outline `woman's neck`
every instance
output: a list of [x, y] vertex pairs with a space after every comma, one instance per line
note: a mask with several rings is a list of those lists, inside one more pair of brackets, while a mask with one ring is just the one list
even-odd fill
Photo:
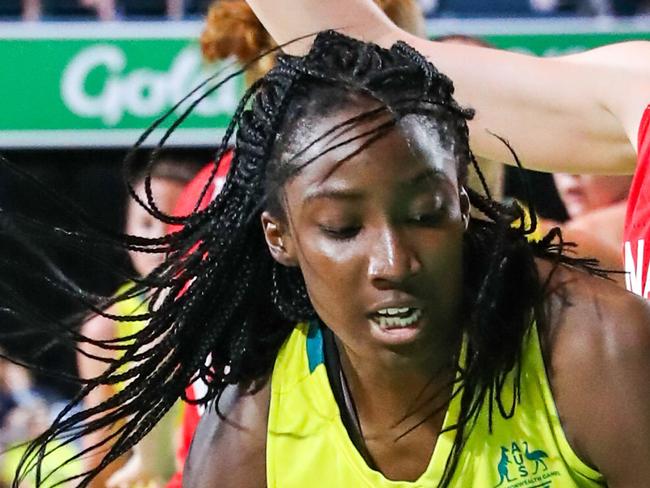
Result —
[[436, 412], [444, 413], [450, 397], [457, 363], [457, 352], [459, 348], [459, 340], [451, 340], [446, 344], [442, 344], [437, 348], [431, 347], [429, 355], [417, 358], [388, 351], [369, 358], [359, 356], [337, 341], [341, 362], [341, 366], [362, 425], [364, 429], [364, 437], [373, 436], [374, 425], [384, 434], [391, 435], [407, 431], [414, 426], [431, 419], [438, 424]]

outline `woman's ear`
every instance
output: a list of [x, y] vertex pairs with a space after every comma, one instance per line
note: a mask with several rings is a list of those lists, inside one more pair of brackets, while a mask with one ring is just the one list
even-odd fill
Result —
[[275, 217], [266, 210], [261, 216], [261, 221], [266, 242], [272, 257], [279, 263], [285, 266], [297, 266], [298, 262], [296, 257], [292, 239], [288, 231], [286, 223]]
[[468, 228], [470, 219], [470, 212], [471, 206], [468, 193], [465, 187], [461, 186], [459, 190], [459, 196], [461, 216], [465, 231]]

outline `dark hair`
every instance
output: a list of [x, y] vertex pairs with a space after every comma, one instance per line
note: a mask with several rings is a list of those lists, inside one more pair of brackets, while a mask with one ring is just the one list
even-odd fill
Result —
[[[117, 320], [148, 320], [148, 325], [131, 336], [102, 342], [76, 335], [76, 339], [110, 350], [123, 351], [123, 355], [112, 362], [105, 373], [89, 381], [49, 429], [29, 446], [14, 487], [54, 441], [70, 442], [86, 434], [124, 421], [110, 436], [114, 442], [98, 467], [77, 476], [84, 487], [97, 473], [139, 441], [155, 425], [179, 398], [202, 405], [219, 398], [229, 383], [254, 389], [266, 382], [280, 347], [298, 321], [315, 317], [300, 270], [281, 266], [270, 257], [259, 222], [260, 211], [270, 207], [281, 211], [279, 193], [285, 181], [301, 169], [294, 162], [296, 121], [339, 109], [352, 100], [371, 101], [370, 108], [327, 132], [344, 131], [362, 122], [373, 122], [372, 129], [361, 134], [362, 149], [382, 136], [407, 114], [421, 114], [431, 118], [443, 141], [453, 142], [461, 176], [475, 161], [469, 147], [467, 121], [474, 114], [454, 101], [452, 82], [412, 48], [400, 41], [388, 50], [331, 32], [321, 33], [305, 57], [279, 55], [277, 66], [245, 92], [214, 160], [220, 161], [227, 149], [229, 139], [237, 127], [236, 143], [231, 168], [223, 189], [207, 208], [179, 218], [161, 214], [151, 201], [145, 202], [155, 215], [170, 223], [184, 223], [184, 229], [156, 240], [125, 236], [124, 247], [169, 253], [165, 263], [118, 300], [141, 294], [149, 301], [149, 312], [135, 316], [105, 316]], [[562, 256], [562, 245], [551, 245], [554, 233], [533, 246], [525, 240], [536, 224], [526, 220], [520, 207], [491, 201], [487, 188], [485, 197], [469, 189], [470, 203], [485, 215], [485, 220], [472, 219], [464, 239], [464, 332], [467, 338], [467, 358], [454, 394], [464, 391], [454, 445], [440, 486], [449, 486], [470, 426], [484, 401], [506, 418], [514, 413], [516, 400], [505, 406], [500, 394], [508, 373], [519, 368], [522, 344], [534, 317], [543, 326], [541, 307], [543, 289], [533, 257], [552, 256], [558, 261], [576, 262]], [[124, 389], [98, 406], [75, 413], [72, 409], [96, 386], [128, 382]], [[185, 388], [199, 378], [207, 382], [207, 394], [194, 401], [185, 397]]]

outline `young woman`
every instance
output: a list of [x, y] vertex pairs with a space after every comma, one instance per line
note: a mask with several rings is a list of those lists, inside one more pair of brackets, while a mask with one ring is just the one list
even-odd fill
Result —
[[[234, 57], [242, 65], [250, 64], [244, 74], [247, 88], [268, 72], [275, 64], [275, 52], [263, 55], [277, 47], [273, 40], [244, 0], [217, 0], [210, 6], [201, 38], [201, 46], [204, 59], [211, 62]], [[197, 208], [197, 202], [203, 197], [198, 208], [204, 209], [222, 187], [230, 163], [231, 153], [226, 153], [225, 158], [220, 162], [218, 172], [213, 176], [214, 165], [209, 163], [183, 191], [173, 215], [187, 215]], [[403, 29], [416, 35], [424, 35], [424, 17], [416, 0], [378, 0], [377, 3], [388, 16], [393, 21]], [[167, 485], [167, 488], [180, 488], [183, 468], [189, 449], [193, 434], [203, 409], [200, 405], [184, 404], [179, 450], [177, 457], [178, 471]], [[198, 381], [188, 389], [186, 394], [190, 398], [196, 398], [205, 387]]]
[[[173, 416], [169, 415], [157, 430], [135, 449], [122, 469], [117, 462], [104, 471], [99, 479], [95, 480], [93, 486], [99, 487], [120, 488], [124, 486], [132, 486], [138, 482], [149, 488], [159, 486], [173, 473]], [[135, 177], [133, 185], [136, 193], [146, 200], [145, 177], [150, 176], [153, 195], [161, 211], [171, 213], [186, 184], [193, 178], [198, 166], [194, 163], [172, 155], [159, 161], [148, 174], [143, 168]], [[106, 311], [105, 315], [99, 314], [92, 316], [81, 326], [81, 333], [89, 338], [106, 341], [134, 334], [147, 324], [141, 321], [125, 322], [115, 321], [110, 315], [133, 315], [138, 312], [147, 312], [141, 297], [132, 297], [118, 302]], [[154, 217], [133, 199], [129, 198], [125, 210], [125, 233], [151, 239], [163, 237], [166, 232], [165, 223]], [[91, 379], [103, 373], [107, 367], [107, 362], [117, 353], [87, 344], [82, 346], [77, 355], [79, 373], [82, 378]], [[145, 277], [165, 260], [162, 254], [145, 253], [132, 250], [129, 254], [130, 260], [137, 277]], [[84, 407], [92, 408], [113, 396], [124, 385], [102, 385], [92, 391], [84, 400]], [[102, 440], [109, 432], [96, 432], [83, 439], [83, 446], [89, 447]], [[94, 456], [88, 456], [83, 460], [89, 468], [95, 466], [102, 457], [100, 452]], [[116, 295], [128, 294], [134, 283], [130, 281], [121, 286]], [[102, 357], [104, 361], [98, 360], [95, 356]]]
[[[473, 113], [454, 102], [452, 83], [412, 48], [400, 43], [387, 50], [330, 32], [321, 34], [306, 57], [281, 56], [276, 67], [250, 89], [234, 119], [238, 126], [234, 155], [224, 189], [207, 208], [187, 216], [183, 230], [162, 239], [135, 242], [168, 252], [168, 258], [135, 291], [164, 292], [147, 315], [148, 325], [103, 374], [82, 390], [81, 397], [98, 385], [131, 378], [123, 391], [93, 410], [62, 417], [33, 446], [32, 453], [43, 453], [52, 440], [100, 429], [108, 422], [127, 419], [102, 466], [117, 458], [149, 431], [193, 381], [200, 378], [209, 386], [199, 403], [216, 402], [200, 423], [185, 474], [185, 487], [255, 487], [350, 486], [389, 487], [486, 486], [641, 487], [650, 475], [650, 389], [647, 382], [650, 310], [645, 302], [580, 269], [590, 264], [562, 256], [562, 246], [548, 238], [535, 245], [528, 244], [520, 209], [501, 205], [464, 187], [467, 168], [472, 161], [466, 122]], [[485, 221], [469, 217], [470, 204], [484, 213]], [[124, 364], [132, 364], [127, 373], [116, 373]], [[224, 140], [216, 160], [227, 150]]]
[[[650, 239], [650, 204], [642, 189], [650, 184], [650, 106], [650, 42], [629, 42], [612, 45], [573, 55], [555, 58], [540, 58], [514, 53], [463, 45], [442, 44], [415, 37], [392, 24], [369, 0], [247, 0], [274, 39], [281, 44], [324, 29], [334, 28], [353, 36], [388, 47], [399, 39], [408, 42], [454, 81], [460, 102], [473, 107], [478, 115], [470, 124], [472, 148], [478, 156], [497, 161], [508, 161], [506, 152], [494, 133], [506, 137], [519, 154], [526, 168], [550, 172], [619, 174], [636, 172], [631, 188], [624, 234], [625, 246], [625, 266], [631, 277], [630, 290], [646, 298], [650, 297], [650, 252], [644, 244]], [[310, 41], [305, 39], [284, 47], [291, 53], [303, 53]]]

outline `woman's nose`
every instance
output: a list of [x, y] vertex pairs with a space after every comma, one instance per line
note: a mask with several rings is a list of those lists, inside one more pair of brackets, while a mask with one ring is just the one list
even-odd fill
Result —
[[391, 288], [396, 286], [419, 271], [421, 267], [417, 254], [403, 237], [393, 230], [388, 230], [376, 239], [371, 247], [368, 258], [368, 274], [370, 279], [374, 286], [381, 289]]

